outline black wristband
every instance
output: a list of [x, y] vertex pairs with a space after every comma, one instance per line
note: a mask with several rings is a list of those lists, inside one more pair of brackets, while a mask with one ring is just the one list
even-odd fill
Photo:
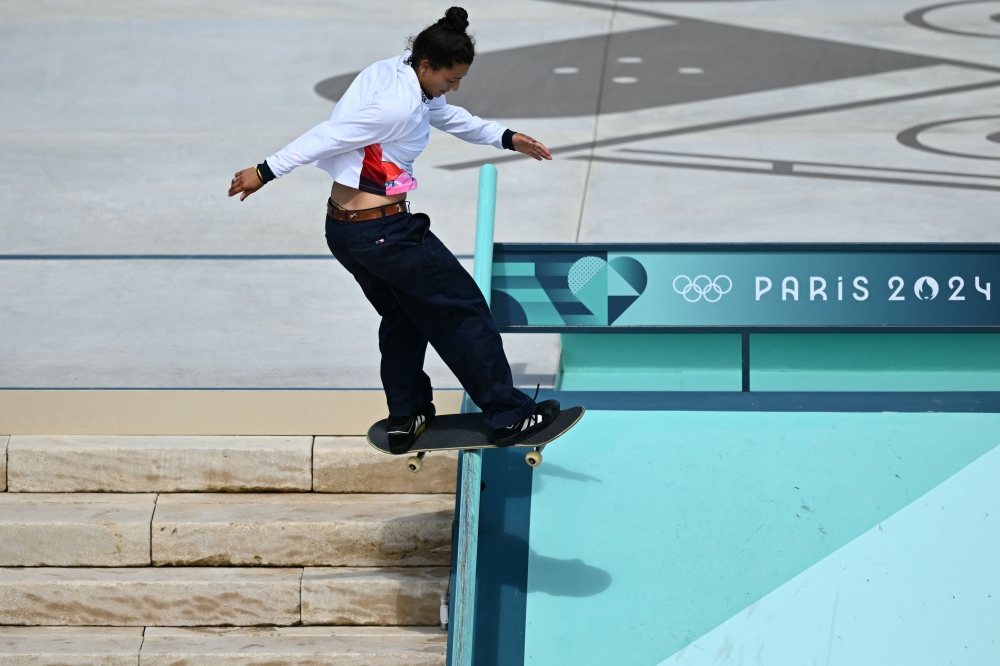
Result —
[[516, 132], [512, 130], [508, 129], [503, 133], [501, 140], [503, 148], [509, 150], [514, 151], [515, 149], [513, 143], [513, 137]]
[[258, 165], [257, 166], [257, 172], [263, 183], [265, 184], [276, 178], [266, 161], [266, 160]]

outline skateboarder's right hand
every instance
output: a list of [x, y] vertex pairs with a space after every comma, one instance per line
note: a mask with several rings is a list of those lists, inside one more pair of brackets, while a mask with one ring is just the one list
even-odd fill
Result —
[[261, 188], [264, 184], [258, 175], [256, 168], [251, 167], [238, 172], [234, 175], [227, 195], [231, 197], [237, 194], [241, 194], [240, 201], [245, 200], [248, 196]]
[[551, 152], [542, 143], [535, 140], [530, 136], [520, 133], [514, 133], [512, 140], [513, 146], [515, 151], [528, 155], [538, 161], [547, 160], [552, 160]]

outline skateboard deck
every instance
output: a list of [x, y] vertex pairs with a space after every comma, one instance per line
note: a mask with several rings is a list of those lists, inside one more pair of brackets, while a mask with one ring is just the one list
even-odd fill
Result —
[[[419, 471], [423, 457], [427, 452], [495, 448], [504, 448], [490, 442], [492, 433], [483, 425], [481, 413], [438, 415], [417, 439], [414, 445], [406, 454], [411, 454], [408, 464], [413, 471]], [[534, 466], [541, 463], [541, 452], [542, 448], [568, 431], [583, 417], [586, 408], [578, 406], [564, 409], [549, 426], [513, 446], [535, 449], [525, 457], [529, 465]], [[368, 444], [384, 453], [391, 454], [386, 433], [387, 419], [376, 423], [367, 431]]]

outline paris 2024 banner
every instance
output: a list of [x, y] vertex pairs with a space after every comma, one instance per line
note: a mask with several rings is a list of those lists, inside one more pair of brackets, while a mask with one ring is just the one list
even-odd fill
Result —
[[724, 249], [686, 249], [675, 246], [606, 246], [602, 248], [576, 245], [526, 246], [498, 244], [493, 256], [492, 310], [501, 331], [540, 327], [553, 330], [577, 327], [704, 327], [726, 329], [781, 327], [830, 327], [972, 328], [1000, 326], [1000, 315], [995, 288], [1000, 288], [1000, 247], [988, 246], [797, 246], [728, 246]]

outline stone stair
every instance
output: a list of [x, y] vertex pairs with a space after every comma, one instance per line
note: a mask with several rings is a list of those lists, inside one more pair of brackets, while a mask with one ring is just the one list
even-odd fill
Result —
[[378, 453], [359, 437], [184, 437], [0, 436], [0, 664], [373, 664], [445, 664], [446, 634], [439, 628], [441, 599], [447, 594], [457, 455], [432, 455], [419, 475], [408, 472], [403, 460]]

